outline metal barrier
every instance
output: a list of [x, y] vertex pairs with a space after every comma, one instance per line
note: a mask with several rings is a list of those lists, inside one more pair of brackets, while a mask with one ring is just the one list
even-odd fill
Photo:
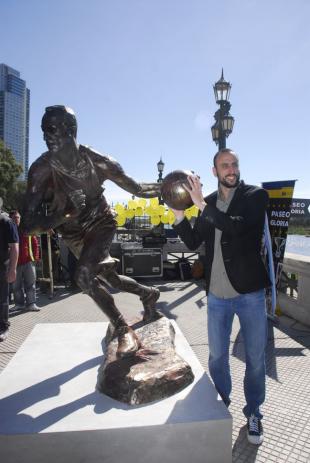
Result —
[[278, 298], [279, 305], [282, 312], [300, 322], [310, 326], [310, 256], [305, 256], [294, 254], [286, 253], [284, 258]]

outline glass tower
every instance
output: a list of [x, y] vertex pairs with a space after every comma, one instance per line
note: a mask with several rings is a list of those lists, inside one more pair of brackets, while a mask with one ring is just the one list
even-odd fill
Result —
[[0, 137], [8, 148], [10, 148], [17, 162], [21, 164], [23, 171], [21, 178], [26, 180], [29, 166], [29, 114], [30, 92], [26, 87], [26, 82], [20, 78], [20, 73], [14, 69], [4, 64], [0, 64]]

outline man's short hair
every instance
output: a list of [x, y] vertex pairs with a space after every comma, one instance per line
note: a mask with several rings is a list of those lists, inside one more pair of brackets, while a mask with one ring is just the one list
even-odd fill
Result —
[[214, 167], [216, 168], [216, 163], [217, 159], [221, 154], [225, 153], [229, 153], [233, 155], [238, 159], [238, 157], [235, 151], [231, 149], [227, 148], [224, 148], [220, 150], [214, 155], [213, 162]]
[[59, 120], [66, 129], [67, 130], [71, 131], [71, 132], [75, 138], [77, 134], [77, 122], [74, 111], [70, 108], [66, 106], [60, 105], [50, 106], [45, 108], [45, 113], [42, 119], [41, 127], [43, 131], [46, 126], [49, 119], [53, 117]]
[[10, 218], [11, 218], [16, 214], [20, 215], [20, 212], [19, 211], [15, 209], [16, 210], [11, 210], [9, 213]]

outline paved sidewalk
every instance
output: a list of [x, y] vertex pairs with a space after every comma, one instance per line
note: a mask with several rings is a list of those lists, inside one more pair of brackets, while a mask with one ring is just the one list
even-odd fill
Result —
[[[231, 343], [231, 367], [233, 382], [232, 402], [230, 409], [233, 419], [233, 463], [269, 462], [310, 463], [310, 357], [309, 353], [310, 341], [310, 328], [302, 325], [287, 317], [281, 316], [278, 325], [269, 321], [269, 333], [267, 351], [267, 398], [263, 407], [265, 438], [264, 443], [258, 448], [247, 443], [245, 421], [242, 411], [244, 404], [243, 389], [244, 361], [243, 342], [239, 330], [238, 319], [234, 322]], [[73, 294], [63, 288], [55, 292], [55, 297], [51, 300], [45, 295], [39, 295], [38, 304], [41, 308], [41, 312], [15, 312], [11, 310], [9, 339], [0, 344], [0, 370], [4, 368], [37, 323], [62, 323], [106, 321], [105, 317], [89, 297], [80, 293]], [[145, 282], [160, 288], [161, 294], [158, 306], [168, 318], [175, 319], [204, 368], [207, 370], [208, 346], [206, 323], [206, 298], [201, 281], [170, 282], [155, 280]], [[142, 309], [141, 303], [136, 296], [126, 293], [114, 293], [118, 307], [128, 320], [138, 315]]]

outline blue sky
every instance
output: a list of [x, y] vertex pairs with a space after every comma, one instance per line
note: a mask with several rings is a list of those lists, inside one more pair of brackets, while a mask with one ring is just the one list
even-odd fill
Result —
[[[310, 198], [309, 114], [310, 102], [310, 2], [306, 0], [224, 0], [220, 2], [205, 0], [0, 0], [1, 21], [0, 36], [0, 61], [20, 71], [31, 91], [30, 156], [31, 163], [45, 150], [40, 125], [45, 106], [62, 103], [73, 108], [78, 118], [78, 141], [115, 157], [127, 173], [138, 180], [153, 181], [157, 179], [157, 163], [162, 155], [165, 166], [164, 175], [176, 169], [192, 169], [201, 176], [205, 194], [213, 191], [217, 186], [210, 167], [216, 147], [212, 140], [210, 128], [214, 121], [213, 115], [217, 108], [212, 87], [219, 78], [223, 66], [225, 79], [231, 82], [231, 113], [235, 119], [235, 127], [226, 144], [239, 154], [242, 178], [248, 183], [259, 184], [264, 181], [297, 179], [294, 197]], [[108, 181], [105, 188], [110, 202], [130, 196]]]

